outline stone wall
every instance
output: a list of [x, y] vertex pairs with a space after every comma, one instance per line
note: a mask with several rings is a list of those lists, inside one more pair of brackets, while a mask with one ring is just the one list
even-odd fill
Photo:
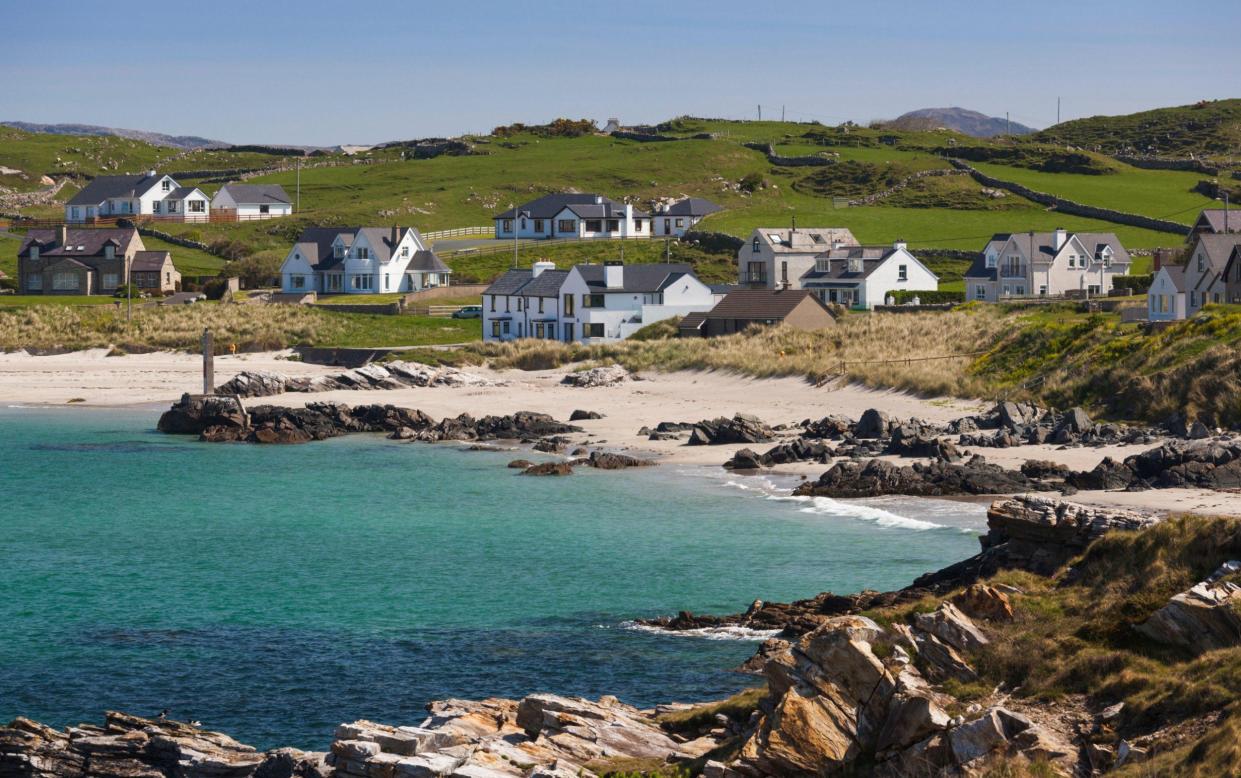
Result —
[[711, 133], [700, 133], [690, 136], [671, 136], [653, 133], [617, 130], [609, 134], [616, 138], [632, 140], [639, 142], [662, 142], [692, 140], [708, 140], [714, 137]]
[[774, 165], [788, 167], [825, 166], [835, 164], [835, 160], [828, 157], [816, 156], [785, 157], [776, 153], [773, 146], [769, 143], [749, 142], [742, 145], [748, 148], [764, 153], [770, 163]]
[[383, 304], [333, 304], [318, 302], [315, 306], [337, 312], [346, 313], [393, 315], [400, 314], [403, 308], [402, 303], [398, 302]]
[[994, 178], [977, 170], [963, 160], [956, 158], [949, 158], [949, 162], [957, 169], [967, 171], [974, 179], [987, 186], [1007, 190], [1038, 203], [1053, 207], [1064, 213], [1113, 222], [1119, 224], [1181, 235], [1188, 235], [1191, 227], [1176, 222], [1087, 205], [1046, 193], [1033, 190], [1019, 184]]
[[1125, 164], [1144, 169], [1188, 171], [1201, 173], [1207, 175], [1216, 176], [1220, 175], [1220, 169], [1196, 159], [1166, 159], [1130, 156], [1126, 155], [1114, 155], [1113, 158]]

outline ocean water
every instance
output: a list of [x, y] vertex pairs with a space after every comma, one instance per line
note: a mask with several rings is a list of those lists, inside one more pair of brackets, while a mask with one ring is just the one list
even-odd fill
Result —
[[792, 480], [729, 475], [720, 469], [669, 466], [622, 472], [582, 472], [567, 478], [522, 478], [504, 467], [512, 454], [472, 452], [449, 445], [398, 444], [375, 436], [355, 436], [300, 446], [213, 445], [155, 433], [156, 411], [0, 408], [0, 720], [23, 714], [56, 726], [101, 719], [105, 709], [196, 720], [260, 747], [327, 748], [335, 724], [363, 717], [400, 725], [420, 722], [428, 700], [452, 696], [518, 696], [538, 691], [595, 696], [608, 693], [637, 705], [725, 696], [755, 682], [729, 670], [753, 653], [754, 640], [652, 633], [631, 627], [630, 619], [687, 610], [722, 613], [742, 610], [756, 597], [773, 600], [905, 585], [918, 575], [975, 553], [986, 517], [979, 504], [905, 499], [850, 501], [791, 498]]

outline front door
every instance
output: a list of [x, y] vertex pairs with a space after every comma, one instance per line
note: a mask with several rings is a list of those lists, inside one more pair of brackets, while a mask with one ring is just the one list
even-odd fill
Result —
[[665, 218], [663, 222], [664, 235], [671, 235], [671, 219]]
[[564, 340], [566, 343], [570, 343], [574, 341], [574, 333], [575, 325], [571, 322], [564, 323]]

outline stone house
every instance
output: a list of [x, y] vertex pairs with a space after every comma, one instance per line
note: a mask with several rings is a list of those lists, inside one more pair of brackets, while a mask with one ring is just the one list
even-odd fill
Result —
[[133, 268], [133, 261], [139, 253], [167, 254], [167, 252], [146, 252], [140, 236], [134, 228], [75, 228], [63, 225], [55, 229], [30, 229], [24, 239], [18, 251], [18, 285], [20, 294], [53, 294], [76, 295], [110, 294], [123, 285]]
[[170, 251], [139, 251], [135, 253], [130, 270], [131, 283], [142, 291], [158, 293], [170, 293], [178, 291], [181, 285], [181, 275], [174, 266]]

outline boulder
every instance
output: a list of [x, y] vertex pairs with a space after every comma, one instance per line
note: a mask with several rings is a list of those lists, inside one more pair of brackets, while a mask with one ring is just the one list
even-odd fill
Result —
[[569, 418], [569, 422], [585, 420], [596, 420], [604, 418], [602, 414], [593, 411], [579, 410], [581, 409], [572, 411]]
[[240, 430], [248, 427], [247, 415], [242, 405], [236, 398], [216, 395], [193, 395], [186, 393], [167, 411], [163, 413], [157, 423], [157, 431], [168, 434], [186, 434], [199, 435], [209, 428], [220, 427]]
[[615, 470], [636, 467], [652, 466], [657, 464], [654, 460], [635, 457], [612, 452], [602, 452], [597, 450], [591, 452], [585, 463], [591, 467], [604, 470]]
[[966, 614], [972, 617], [993, 621], [1012, 621], [1014, 616], [1012, 605], [1007, 594], [989, 585], [978, 583], [970, 586], [953, 598], [953, 602]]
[[739, 413], [730, 419], [721, 417], [711, 420], [704, 420], [694, 425], [688, 441], [688, 445], [750, 444], [770, 441], [774, 438], [775, 432], [755, 416]]
[[934, 612], [915, 614], [913, 621], [914, 628], [932, 635], [956, 649], [962, 651], [975, 651], [989, 643], [986, 637], [969, 618], [950, 602], [943, 602]]
[[1241, 570], [1241, 561], [1231, 561], [1224, 564], [1205, 580], [1176, 595], [1145, 622], [1137, 627], [1138, 631], [1151, 639], [1164, 644], [1181, 646], [1196, 654], [1211, 650], [1241, 646], [1241, 586], [1222, 579]]
[[630, 380], [633, 375], [625, 368], [618, 365], [612, 365], [593, 368], [578, 372], [569, 373], [562, 378], [561, 384], [583, 388], [590, 388], [612, 386]]
[[854, 437], [862, 439], [875, 439], [888, 437], [890, 430], [891, 422], [889, 417], [886, 413], [872, 408], [864, 412], [858, 421], [853, 427], [852, 433]]
[[533, 466], [533, 463], [528, 460], [522, 459], [517, 459], [509, 462], [507, 465], [508, 468], [525, 470]]
[[573, 474], [572, 466], [566, 462], [545, 462], [527, 467], [521, 474], [529, 476], [563, 476]]

